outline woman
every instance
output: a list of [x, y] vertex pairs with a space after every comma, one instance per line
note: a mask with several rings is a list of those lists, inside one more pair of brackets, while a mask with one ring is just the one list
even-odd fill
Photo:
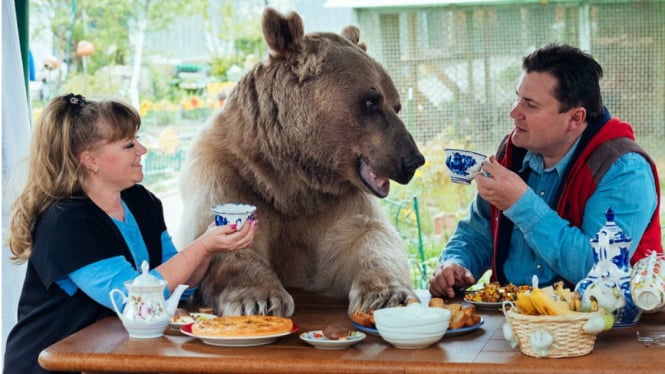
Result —
[[168, 282], [166, 296], [179, 284], [198, 285], [215, 253], [246, 248], [251, 245], [257, 225], [256, 220], [237, 231], [235, 225], [214, 226], [184, 249], [177, 251], [166, 228], [160, 200], [138, 183], [143, 179], [141, 158], [148, 150], [136, 139], [141, 120], [137, 112], [126, 104], [115, 100], [89, 101], [79, 95], [70, 94], [53, 99], [47, 106], [36, 123], [30, 151], [28, 183], [12, 207], [9, 241], [14, 260], [20, 263], [27, 261], [27, 272], [18, 306], [18, 321], [8, 337], [4, 363], [4, 373], [28, 373], [45, 372], [36, 361], [42, 349], [106, 316], [113, 314], [109, 294], [110, 289], [124, 287], [124, 282], [138, 277], [142, 261], [148, 261], [153, 275]]

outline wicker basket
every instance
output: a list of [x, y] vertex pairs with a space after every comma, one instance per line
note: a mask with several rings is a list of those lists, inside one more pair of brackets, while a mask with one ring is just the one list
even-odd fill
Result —
[[[589, 315], [581, 314], [553, 316], [519, 314], [516, 308], [510, 308], [505, 315], [519, 346], [521, 352], [526, 355], [534, 357], [560, 358], [582, 356], [590, 353], [593, 349], [597, 334], [590, 334], [583, 331], [584, 324], [589, 320], [591, 313]], [[545, 349], [534, 347], [531, 340], [534, 332], [552, 336], [552, 343]]]

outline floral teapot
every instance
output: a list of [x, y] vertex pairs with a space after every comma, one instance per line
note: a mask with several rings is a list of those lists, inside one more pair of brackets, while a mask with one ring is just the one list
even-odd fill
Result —
[[630, 286], [631, 274], [629, 251], [632, 241], [621, 229], [614, 220], [614, 211], [609, 207], [606, 213], [606, 223], [590, 241], [594, 251], [594, 264], [586, 277], [576, 285], [575, 291], [580, 293], [582, 297], [582, 308], [586, 310], [591, 309], [594, 302], [601, 308], [613, 313], [615, 321], [614, 326], [620, 327], [636, 325], [641, 315], [641, 311], [633, 302]]
[[[164, 290], [167, 284], [166, 280], [161, 280], [149, 273], [149, 264], [144, 260], [141, 266], [142, 273], [137, 278], [124, 283], [129, 295], [125, 295], [120, 289], [113, 289], [109, 293], [113, 307], [131, 337], [140, 338], [154, 338], [162, 335], [177, 307], [181, 295], [187, 289], [188, 285], [178, 285], [167, 301], [164, 297]], [[124, 306], [122, 310], [116, 304], [116, 295], [120, 297]]]

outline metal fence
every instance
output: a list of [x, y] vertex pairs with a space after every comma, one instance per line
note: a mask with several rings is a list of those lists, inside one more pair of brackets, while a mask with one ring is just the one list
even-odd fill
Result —
[[665, 0], [622, 1], [589, 0], [585, 1], [498, 2], [493, 4], [489, 1], [473, 5], [449, 5], [418, 7], [380, 7], [357, 9], [355, 14], [370, 54], [380, 60], [389, 71], [400, 91], [405, 106], [402, 115], [418, 142], [426, 142], [449, 127], [456, 136], [469, 135], [476, 150], [493, 153], [499, 141], [513, 126], [508, 113], [515, 96], [516, 83], [521, 71], [521, 57], [550, 42], [568, 43], [590, 52], [604, 68], [604, 78], [601, 82], [605, 103], [611, 113], [633, 124], [639, 142], [658, 160], [665, 160]]
[[184, 162], [185, 156], [185, 150], [179, 148], [172, 152], [162, 152], [158, 150], [150, 150], [145, 156], [143, 164], [146, 178], [158, 178], [168, 174], [174, 174], [180, 171]]

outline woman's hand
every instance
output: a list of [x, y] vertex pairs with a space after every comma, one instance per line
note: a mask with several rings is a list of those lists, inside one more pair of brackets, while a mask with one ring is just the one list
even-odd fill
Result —
[[237, 230], [235, 224], [230, 224], [222, 226], [215, 226], [214, 223], [210, 225], [207, 231], [198, 238], [201, 245], [207, 253], [212, 254], [219, 252], [228, 252], [249, 247], [253, 244], [253, 240], [258, 224], [258, 220], [247, 220], [240, 230]]

